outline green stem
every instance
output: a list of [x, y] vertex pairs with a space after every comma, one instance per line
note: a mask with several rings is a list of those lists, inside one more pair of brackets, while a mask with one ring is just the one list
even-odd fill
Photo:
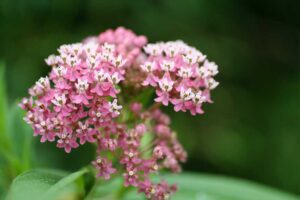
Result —
[[133, 188], [131, 187], [126, 187], [122, 184], [124, 183], [122, 183], [117, 193], [116, 192], [115, 200], [122, 200], [125, 195]]
[[92, 200], [93, 198], [93, 196], [98, 185], [96, 180], [95, 182], [88, 194], [86, 195], [85, 200]]
[[96, 176], [95, 171], [92, 165], [88, 165], [81, 170], [87, 170], [88, 173], [86, 175], [84, 179], [85, 189], [86, 193], [85, 198], [85, 200], [89, 200], [93, 199], [93, 196], [96, 188], [97, 188], [99, 180], [98, 182], [97, 179], [95, 179]]

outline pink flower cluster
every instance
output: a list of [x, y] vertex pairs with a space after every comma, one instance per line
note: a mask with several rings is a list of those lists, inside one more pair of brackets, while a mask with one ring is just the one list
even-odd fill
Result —
[[119, 116], [122, 106], [118, 105], [116, 96], [119, 92], [118, 83], [124, 79], [124, 71], [123, 66], [126, 62], [121, 55], [118, 55], [115, 50], [115, 46], [107, 43], [100, 46], [94, 43], [63, 45], [58, 49], [59, 55], [51, 55], [46, 59], [46, 63], [53, 67], [49, 77], [41, 77], [29, 91], [31, 98], [23, 100], [22, 107], [28, 111], [24, 121], [31, 124], [34, 130], [34, 135], [41, 135], [41, 142], [50, 141], [57, 141], [57, 147], [64, 148], [66, 152], [70, 152], [72, 148], [78, 148], [78, 139], [80, 144], [87, 142], [96, 142], [95, 138], [99, 133], [99, 128], [108, 126], [112, 123], [113, 119]]
[[126, 62], [124, 66], [125, 67], [132, 67], [142, 54], [142, 50], [143, 46], [147, 44], [147, 38], [144, 36], [138, 36], [132, 31], [123, 27], [119, 27], [115, 30], [109, 29], [104, 32], [99, 34], [99, 36], [93, 36], [89, 37], [84, 40], [84, 43], [95, 43], [100, 45], [105, 43], [114, 44], [116, 48], [115, 47], [117, 53], [126, 58]]
[[156, 102], [160, 102], [166, 106], [171, 102], [174, 106], [174, 111], [190, 111], [192, 115], [201, 114], [203, 113], [202, 107], [202, 103], [207, 102], [212, 102], [210, 98], [210, 91], [217, 87], [218, 83], [213, 78], [218, 72], [218, 66], [213, 62], [208, 61], [205, 56], [201, 52], [194, 48], [189, 46], [181, 41], [172, 41], [172, 42], [149, 44], [144, 47], [145, 52], [149, 55], [147, 61], [142, 64], [141, 68], [147, 75], [143, 83], [144, 86], [150, 86], [155, 87], [157, 96], [155, 100]]
[[130, 30], [128, 30], [122, 27], [120, 27], [115, 30], [110, 29], [102, 33], [98, 36], [98, 40], [99, 44], [108, 43], [116, 45], [116, 51], [124, 57], [126, 57], [127, 61], [125, 65], [128, 67], [131, 67], [141, 55], [142, 49], [142, 48], [147, 42], [147, 38], [144, 36], [138, 36]]
[[[169, 127], [170, 120], [167, 115], [163, 114], [159, 109], [142, 111], [142, 107], [140, 103], [135, 103], [131, 106], [132, 110], [136, 117], [136, 121], [134, 127], [130, 128], [124, 124], [119, 123], [112, 127], [108, 127], [101, 132], [101, 137], [97, 137], [98, 154], [100, 155], [92, 162], [98, 171], [98, 177], [102, 177], [109, 180], [110, 176], [118, 171], [113, 166], [112, 161], [108, 161], [105, 156], [108, 152], [115, 153], [119, 150], [121, 150], [119, 155], [114, 161], [122, 166], [125, 187], [132, 186], [137, 187], [140, 192], [144, 192], [149, 199], [154, 199], [163, 200], [176, 191], [176, 185], [168, 185], [164, 180], [159, 183], [153, 183], [150, 178], [150, 174], [157, 174], [160, 169], [169, 169], [174, 172], [180, 172], [181, 168], [180, 163], [186, 160], [186, 153], [180, 143], [177, 141], [175, 133]], [[152, 137], [151, 142], [144, 146], [142, 146], [142, 138], [148, 134]], [[138, 104], [138, 109], [135, 108]]]
[[[32, 126], [35, 136], [40, 136], [41, 142], [56, 142], [58, 148], [63, 148], [68, 154], [73, 149], [88, 142], [96, 145], [98, 157], [92, 162], [97, 171], [97, 176], [108, 180], [114, 175], [122, 172], [125, 187], [134, 186], [149, 199], [162, 200], [166, 199], [176, 191], [176, 186], [168, 184], [163, 180], [158, 183], [152, 182], [150, 175], [157, 173], [161, 169], [168, 169], [176, 173], [181, 171], [180, 163], [185, 162], [187, 155], [180, 143], [176, 138], [176, 134], [171, 130], [169, 117], [158, 108], [160, 104], [156, 103], [149, 108], [145, 108], [141, 102], [132, 103], [138, 93], [149, 88], [140, 85], [155, 87], [157, 96], [155, 101], [167, 106], [170, 101], [174, 106], [176, 111], [189, 111], [193, 114], [202, 113], [201, 106], [203, 102], [210, 102], [210, 90], [214, 89], [218, 84], [212, 77], [218, 73], [217, 66], [212, 62], [207, 61], [205, 56], [195, 49], [179, 41], [166, 43], [148, 44], [146, 37], [136, 35], [130, 30], [121, 27], [114, 30], [108, 30], [97, 37], [90, 37], [79, 43], [61, 46], [58, 50], [59, 55], [50, 55], [45, 61], [52, 69], [49, 76], [40, 78], [33, 87], [29, 89], [30, 98], [23, 98], [21, 106], [26, 112], [25, 121]], [[149, 142], [144, 143], [145, 138], [150, 138]], [[120, 106], [117, 101], [122, 102]]]

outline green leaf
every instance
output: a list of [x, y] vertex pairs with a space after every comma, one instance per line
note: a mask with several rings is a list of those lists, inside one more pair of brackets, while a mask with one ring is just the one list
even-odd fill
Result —
[[0, 62], [0, 153], [6, 151], [11, 148], [8, 137], [7, 122], [7, 100], [6, 93], [5, 74], [4, 63]]
[[[248, 181], [244, 180], [220, 176], [203, 174], [184, 173], [177, 175], [171, 174], [167, 174], [162, 177], [170, 183], [176, 183], [179, 189], [177, 193], [173, 197], [172, 195], [172, 200], [181, 200], [185, 199], [190, 200], [299, 200], [299, 198], [295, 196], [272, 188]], [[95, 193], [94, 199], [108, 199], [113, 198], [112, 191], [116, 191], [122, 183], [121, 179], [117, 179], [103, 184], [99, 186]], [[136, 190], [132, 190], [123, 198], [126, 200], [141, 200], [145, 199], [142, 194], [138, 194]], [[155, 181], [159, 181], [156, 176]]]
[[18, 160], [12, 151], [12, 140], [10, 140], [8, 126], [8, 115], [7, 98], [6, 94], [5, 73], [4, 65], [0, 60], [0, 167], [1, 171], [0, 176], [0, 190], [4, 190], [5, 191], [9, 184], [9, 183], [12, 179], [17, 173], [16, 172], [15, 166], [17, 165], [18, 161]]
[[15, 102], [6, 114], [5, 116], [8, 121], [5, 124], [7, 131], [5, 138], [6, 142], [10, 146], [4, 146], [0, 147], [1, 148], [0, 155], [2, 158], [1, 169], [4, 171], [1, 174], [0, 187], [4, 187], [8, 188], [10, 183], [16, 176], [25, 171], [29, 169], [32, 165], [32, 156], [33, 148], [32, 139], [33, 139], [31, 127], [26, 124], [23, 119], [24, 113]]
[[10, 109], [9, 116], [9, 125], [8, 127], [10, 140], [15, 142], [14, 143], [13, 147], [13, 152], [18, 158], [19, 162], [20, 162], [18, 171], [21, 173], [27, 170], [31, 167], [32, 159], [33, 147], [32, 149], [33, 143], [33, 133], [32, 129], [29, 125], [24, 122], [23, 117], [25, 116], [25, 112], [19, 107], [17, 103], [14, 103]]
[[[193, 200], [277, 200], [299, 200], [299, 198], [290, 194], [268, 187], [248, 181], [232, 178], [213, 175], [199, 174], [181, 174], [179, 175], [167, 174], [162, 177], [170, 183], [178, 183], [179, 190], [172, 198], [172, 200], [180, 200], [184, 199]], [[88, 172], [87, 168], [67, 176], [66, 172], [47, 170], [34, 170], [23, 173], [14, 180], [7, 200], [32, 200], [41, 199], [45, 200], [64, 199], [74, 199], [83, 198], [84, 190], [84, 185], [89, 184], [84, 179], [84, 175]], [[117, 193], [122, 190], [122, 178], [118, 178], [110, 181], [100, 181], [88, 196], [88, 200], [105, 199], [115, 199]], [[136, 192], [136, 190], [130, 190], [123, 199], [126, 200], [140, 200], [145, 199], [143, 195]]]
[[191, 199], [220, 200], [258, 200], [300, 200], [297, 197], [281, 191], [272, 188], [248, 181], [244, 180], [226, 177], [213, 175], [206, 175], [190, 174], [172, 175], [170, 174], [165, 177], [169, 182], [173, 183], [177, 183], [179, 187], [179, 192], [174, 196], [173, 200], [180, 199]]
[[[123, 190], [123, 182], [121, 178], [117, 178], [106, 181], [104, 180], [102, 180], [98, 181], [98, 182], [95, 189], [94, 187], [93, 196], [88, 198], [88, 200], [92, 200], [101, 199], [101, 200], [108, 199], [114, 199], [119, 191]], [[135, 191], [135, 189], [133, 193], [130, 193], [130, 195], [134, 195], [136, 196], [141, 197], [141, 195], [136, 195]]]
[[13, 182], [11, 186], [10, 191], [7, 197], [7, 200], [45, 200], [68, 199], [77, 199], [83, 195], [84, 189], [84, 176], [88, 171], [86, 168], [81, 170], [70, 174], [69, 175], [65, 172], [60, 171], [56, 170], [34, 170], [28, 171], [18, 176]]

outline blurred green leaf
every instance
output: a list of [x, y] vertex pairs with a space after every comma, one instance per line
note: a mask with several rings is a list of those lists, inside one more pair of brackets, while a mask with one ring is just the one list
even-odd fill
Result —
[[[193, 200], [299, 200], [299, 198], [290, 194], [286, 193], [255, 183], [243, 180], [220, 176], [203, 174], [189, 174], [188, 173], [179, 175], [169, 174], [164, 175], [163, 178], [169, 182], [178, 184], [179, 190], [171, 199], [178, 200], [186, 199]], [[53, 170], [34, 170], [26, 172], [17, 177], [13, 182], [7, 200], [27, 200], [43, 199], [52, 200], [60, 198], [61, 199], [75, 199], [82, 198], [84, 194], [84, 184], [89, 184], [84, 181], [84, 175], [89, 172], [86, 168], [67, 176], [67, 173]], [[120, 189], [122, 189], [122, 179], [118, 178], [110, 181], [100, 181], [88, 196], [89, 199], [113, 199]], [[137, 190], [130, 190], [123, 199], [128, 200], [137, 200], [144, 199], [143, 194], [137, 194]]]
[[7, 200], [38, 200], [42, 199], [45, 200], [68, 199], [77, 199], [81, 196], [84, 189], [83, 181], [83, 177], [88, 171], [86, 168], [68, 175], [64, 172], [56, 170], [32, 170], [24, 173], [18, 176], [13, 182], [11, 186], [10, 191], [7, 197]]
[[25, 112], [19, 107], [17, 103], [15, 103], [9, 110], [9, 120], [8, 127], [10, 139], [12, 141], [14, 141], [13, 149], [14, 153], [19, 158], [20, 164], [19, 168], [20, 167], [19, 171], [21, 172], [25, 171], [29, 169], [32, 162], [32, 149], [33, 143], [32, 145], [33, 137], [32, 128], [27, 124], [24, 122], [23, 118], [25, 114]]
[[1, 119], [1, 122], [5, 122], [6, 131], [3, 135], [4, 141], [5, 139], [6, 146], [1, 146], [1, 150], [0, 155], [2, 158], [1, 167], [2, 171], [0, 175], [1, 176], [0, 187], [7, 189], [12, 180], [18, 175], [23, 172], [29, 169], [32, 165], [32, 153], [33, 149], [32, 138], [32, 130], [23, 120], [24, 113], [15, 102], [10, 108], [6, 109], [5, 114], [5, 119]]
[[[184, 173], [179, 175], [169, 174], [162, 177], [170, 183], [176, 183], [179, 189], [177, 193], [173, 197], [172, 195], [172, 200], [181, 200], [185, 199], [190, 200], [299, 200], [299, 198], [295, 196], [258, 184], [244, 180], [232, 178], [213, 175], [199, 174], [194, 174]], [[112, 190], [116, 190], [122, 183], [121, 179], [117, 179], [109, 182], [104, 185], [100, 185], [95, 193], [95, 199], [108, 199], [114, 197], [111, 193]], [[125, 196], [124, 200], [141, 200], [145, 197], [141, 194], [137, 195], [136, 190], [132, 190]]]
[[11, 200], [16, 199], [36, 199], [41, 196], [47, 191], [61, 179], [67, 174], [59, 171], [39, 170], [33, 170], [24, 173], [18, 176], [13, 182], [11, 186], [9, 194], [7, 198], [8, 200], [11, 199]]
[[10, 147], [7, 130], [7, 104], [6, 99], [7, 101], [6, 93], [5, 74], [5, 70], [4, 63], [0, 61], [0, 111], [1, 109], [0, 116], [0, 149], [2, 152], [5, 151], [10, 148]]
[[[83, 175], [87, 173], [89, 171], [85, 168], [81, 170], [73, 173], [65, 177], [59, 181], [48, 190], [44, 195], [45, 199], [54, 199], [55, 196], [56, 198], [58, 193], [59, 194], [65, 190], [67, 186], [75, 182], [77, 182], [78, 186], [76, 190], [77, 195], [79, 192], [79, 194], [83, 192], [83, 183], [82, 185], [83, 179]], [[81, 179], [79, 182], [78, 179]], [[79, 188], [80, 187], [82, 188]]]
[[164, 177], [171, 183], [177, 183], [179, 188], [178, 193], [174, 196], [174, 200], [188, 199], [193, 200], [233, 200], [300, 200], [297, 197], [265, 186], [248, 181], [239, 179], [232, 178], [213, 175], [197, 174], [187, 174], [173, 175], [171, 174]]
[[5, 70], [4, 63], [0, 62], [0, 169], [1, 167], [0, 176], [0, 191], [3, 190], [5, 191], [9, 184], [9, 183], [16, 174], [16, 167], [14, 166], [17, 166], [18, 160], [12, 151], [12, 141], [11, 141], [9, 136], [8, 119], [8, 112], [6, 91], [5, 76]]

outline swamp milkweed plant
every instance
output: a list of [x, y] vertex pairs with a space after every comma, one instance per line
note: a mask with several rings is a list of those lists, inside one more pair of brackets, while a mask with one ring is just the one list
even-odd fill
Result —
[[124, 177], [124, 187], [134, 186], [149, 199], [159, 200], [168, 199], [176, 190], [176, 185], [172, 185], [163, 180], [156, 182], [150, 178], [151, 174], [158, 174], [161, 169], [168, 169], [176, 174], [181, 171], [180, 163], [186, 162], [187, 154], [177, 138], [175, 133], [170, 127], [170, 118], [159, 109], [161, 105], [165, 106], [172, 105], [175, 111], [189, 112], [193, 115], [202, 114], [202, 103], [212, 103], [210, 93], [219, 83], [212, 78], [218, 73], [218, 66], [198, 50], [181, 41], [159, 42], [148, 45], [146, 36], [139, 36], [127, 29], [120, 27], [115, 30], [108, 30], [97, 36], [87, 38], [80, 43], [63, 45], [58, 48], [58, 55], [50, 55], [45, 61], [51, 68], [49, 75], [39, 79], [33, 87], [29, 89], [29, 97], [23, 99], [20, 105], [26, 112], [25, 121], [32, 126], [35, 136], [39, 137], [41, 142], [56, 142], [58, 148], [62, 148], [68, 153], [86, 143], [92, 143], [96, 145], [97, 156], [92, 163], [98, 177], [107, 180], [115, 175]]

